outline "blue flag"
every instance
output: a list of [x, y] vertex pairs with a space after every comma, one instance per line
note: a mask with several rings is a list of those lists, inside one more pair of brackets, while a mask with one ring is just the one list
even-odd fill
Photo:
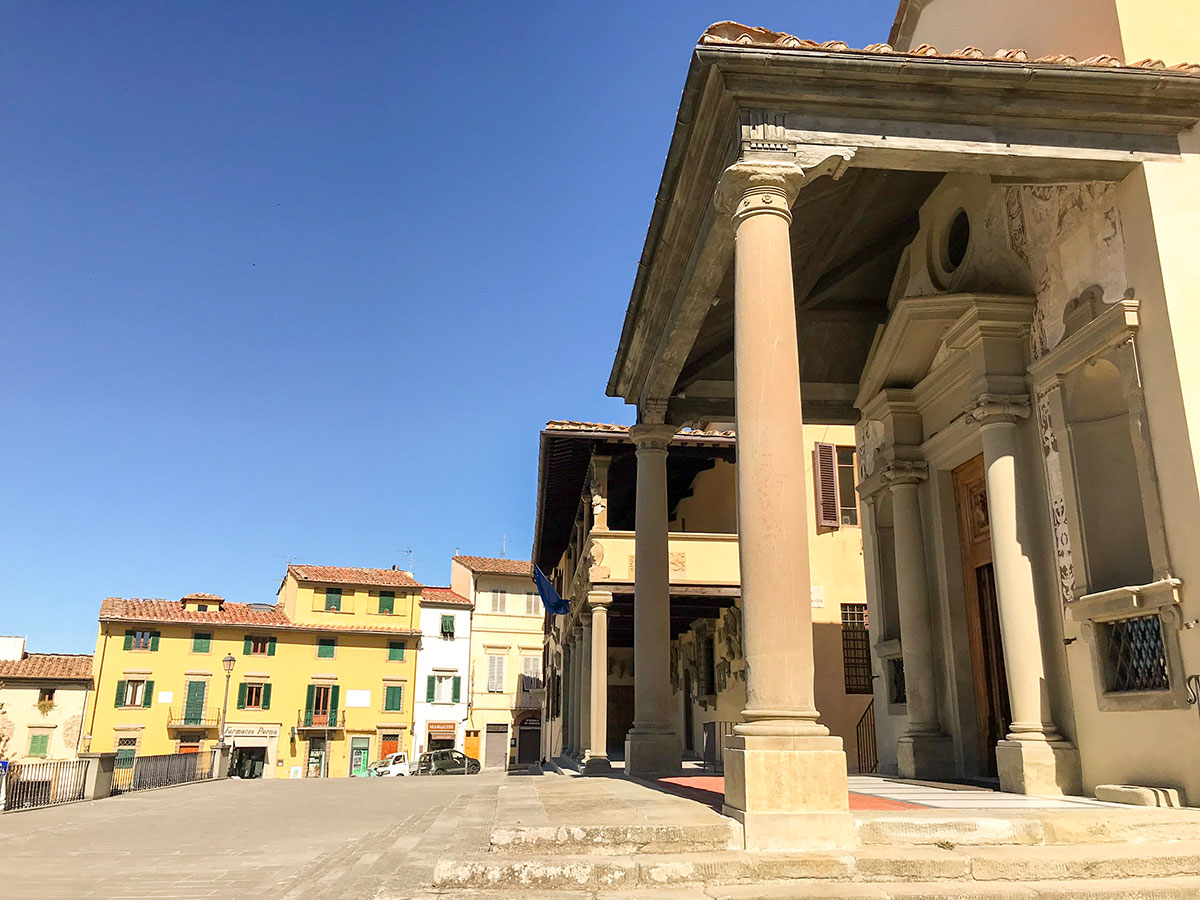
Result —
[[535, 565], [532, 573], [534, 581], [545, 608], [552, 614], [559, 615], [567, 615], [570, 611], [570, 605], [561, 598], [550, 582], [542, 572], [539, 567]]

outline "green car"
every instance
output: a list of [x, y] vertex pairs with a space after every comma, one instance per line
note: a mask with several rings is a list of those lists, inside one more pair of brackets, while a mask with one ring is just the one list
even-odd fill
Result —
[[456, 750], [439, 750], [422, 754], [418, 762], [417, 775], [477, 774], [481, 768], [479, 760], [467, 756]]

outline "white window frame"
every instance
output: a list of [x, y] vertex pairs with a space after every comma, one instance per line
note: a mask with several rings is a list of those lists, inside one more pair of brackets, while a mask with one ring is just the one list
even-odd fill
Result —
[[488, 653], [487, 658], [487, 693], [504, 693], [504, 686], [506, 655]]
[[507, 612], [507, 600], [508, 594], [507, 590], [501, 589], [493, 589], [491, 593], [491, 606], [490, 610], [492, 613], [503, 614]]

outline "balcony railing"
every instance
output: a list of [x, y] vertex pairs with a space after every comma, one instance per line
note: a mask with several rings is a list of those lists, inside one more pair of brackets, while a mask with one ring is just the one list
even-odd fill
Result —
[[298, 710], [297, 729], [345, 729], [345, 711], [341, 710], [332, 715], [327, 711], [320, 711], [309, 709]]
[[181, 728], [203, 729], [204, 730], [220, 728], [220, 714], [219, 710], [206, 707], [173, 707], [168, 709], [167, 727], [172, 729]]

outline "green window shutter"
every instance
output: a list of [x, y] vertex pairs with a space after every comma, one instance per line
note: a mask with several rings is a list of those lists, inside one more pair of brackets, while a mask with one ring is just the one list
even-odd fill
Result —
[[388, 657], [389, 661], [403, 661], [405, 657], [405, 650], [406, 644], [402, 641], [389, 641], [388, 648]]
[[160, 632], [156, 631], [151, 632], [150, 649], [152, 651], [157, 651], [159, 647]]
[[252, 636], [246, 635], [244, 639], [243, 651], [244, 655], [250, 655], [252, 651]]
[[338, 713], [338, 706], [340, 690], [339, 686], [335, 684], [330, 688], [330, 708], [329, 712], [330, 718], [329, 720], [331, 725], [336, 725]]
[[192, 649], [193, 653], [206, 653], [210, 652], [211, 634], [207, 633], [194, 633], [193, 638], [193, 645]]
[[237, 703], [237, 708], [243, 711], [246, 707], [247, 685], [245, 682], [239, 684]]
[[143, 708], [150, 708], [152, 705], [154, 686], [154, 680], [148, 680], [144, 682]]
[[328, 611], [340, 611], [341, 607], [342, 595], [341, 589], [327, 589], [325, 595], [325, 609]]
[[48, 734], [34, 734], [30, 736], [28, 755], [42, 757], [47, 756], [49, 736]]
[[427, 702], [432, 702], [435, 700], [436, 688], [436, 681], [435, 676], [431, 675], [427, 679]]
[[394, 601], [395, 597], [394, 592], [380, 592], [379, 601], [379, 613], [393, 614], [394, 610]]
[[454, 634], [454, 615], [442, 615], [440, 630], [442, 635], [452, 637]]
[[126, 688], [126, 680], [118, 680], [116, 686], [115, 707], [119, 708], [123, 707]]
[[336, 640], [332, 638], [319, 638], [318, 643], [317, 658], [333, 659], [335, 655]]
[[134, 630], [126, 630], [124, 642], [124, 650], [132, 650], [134, 645], [134, 638], [135, 634]]
[[263, 685], [262, 694], [262, 709], [266, 710], [270, 709], [271, 687], [270, 682]]
[[401, 707], [402, 697], [400, 688], [396, 686], [385, 686], [385, 692], [384, 711], [398, 711]]
[[456, 703], [460, 702], [461, 692], [461, 676], [455, 675], [452, 680], [452, 702]]
[[316, 686], [312, 684], [307, 686], [306, 701], [305, 724], [311, 726], [312, 722], [313, 708], [315, 700], [315, 694]]
[[268, 640], [267, 656], [274, 656], [276, 651], [276, 637], [271, 635]]

